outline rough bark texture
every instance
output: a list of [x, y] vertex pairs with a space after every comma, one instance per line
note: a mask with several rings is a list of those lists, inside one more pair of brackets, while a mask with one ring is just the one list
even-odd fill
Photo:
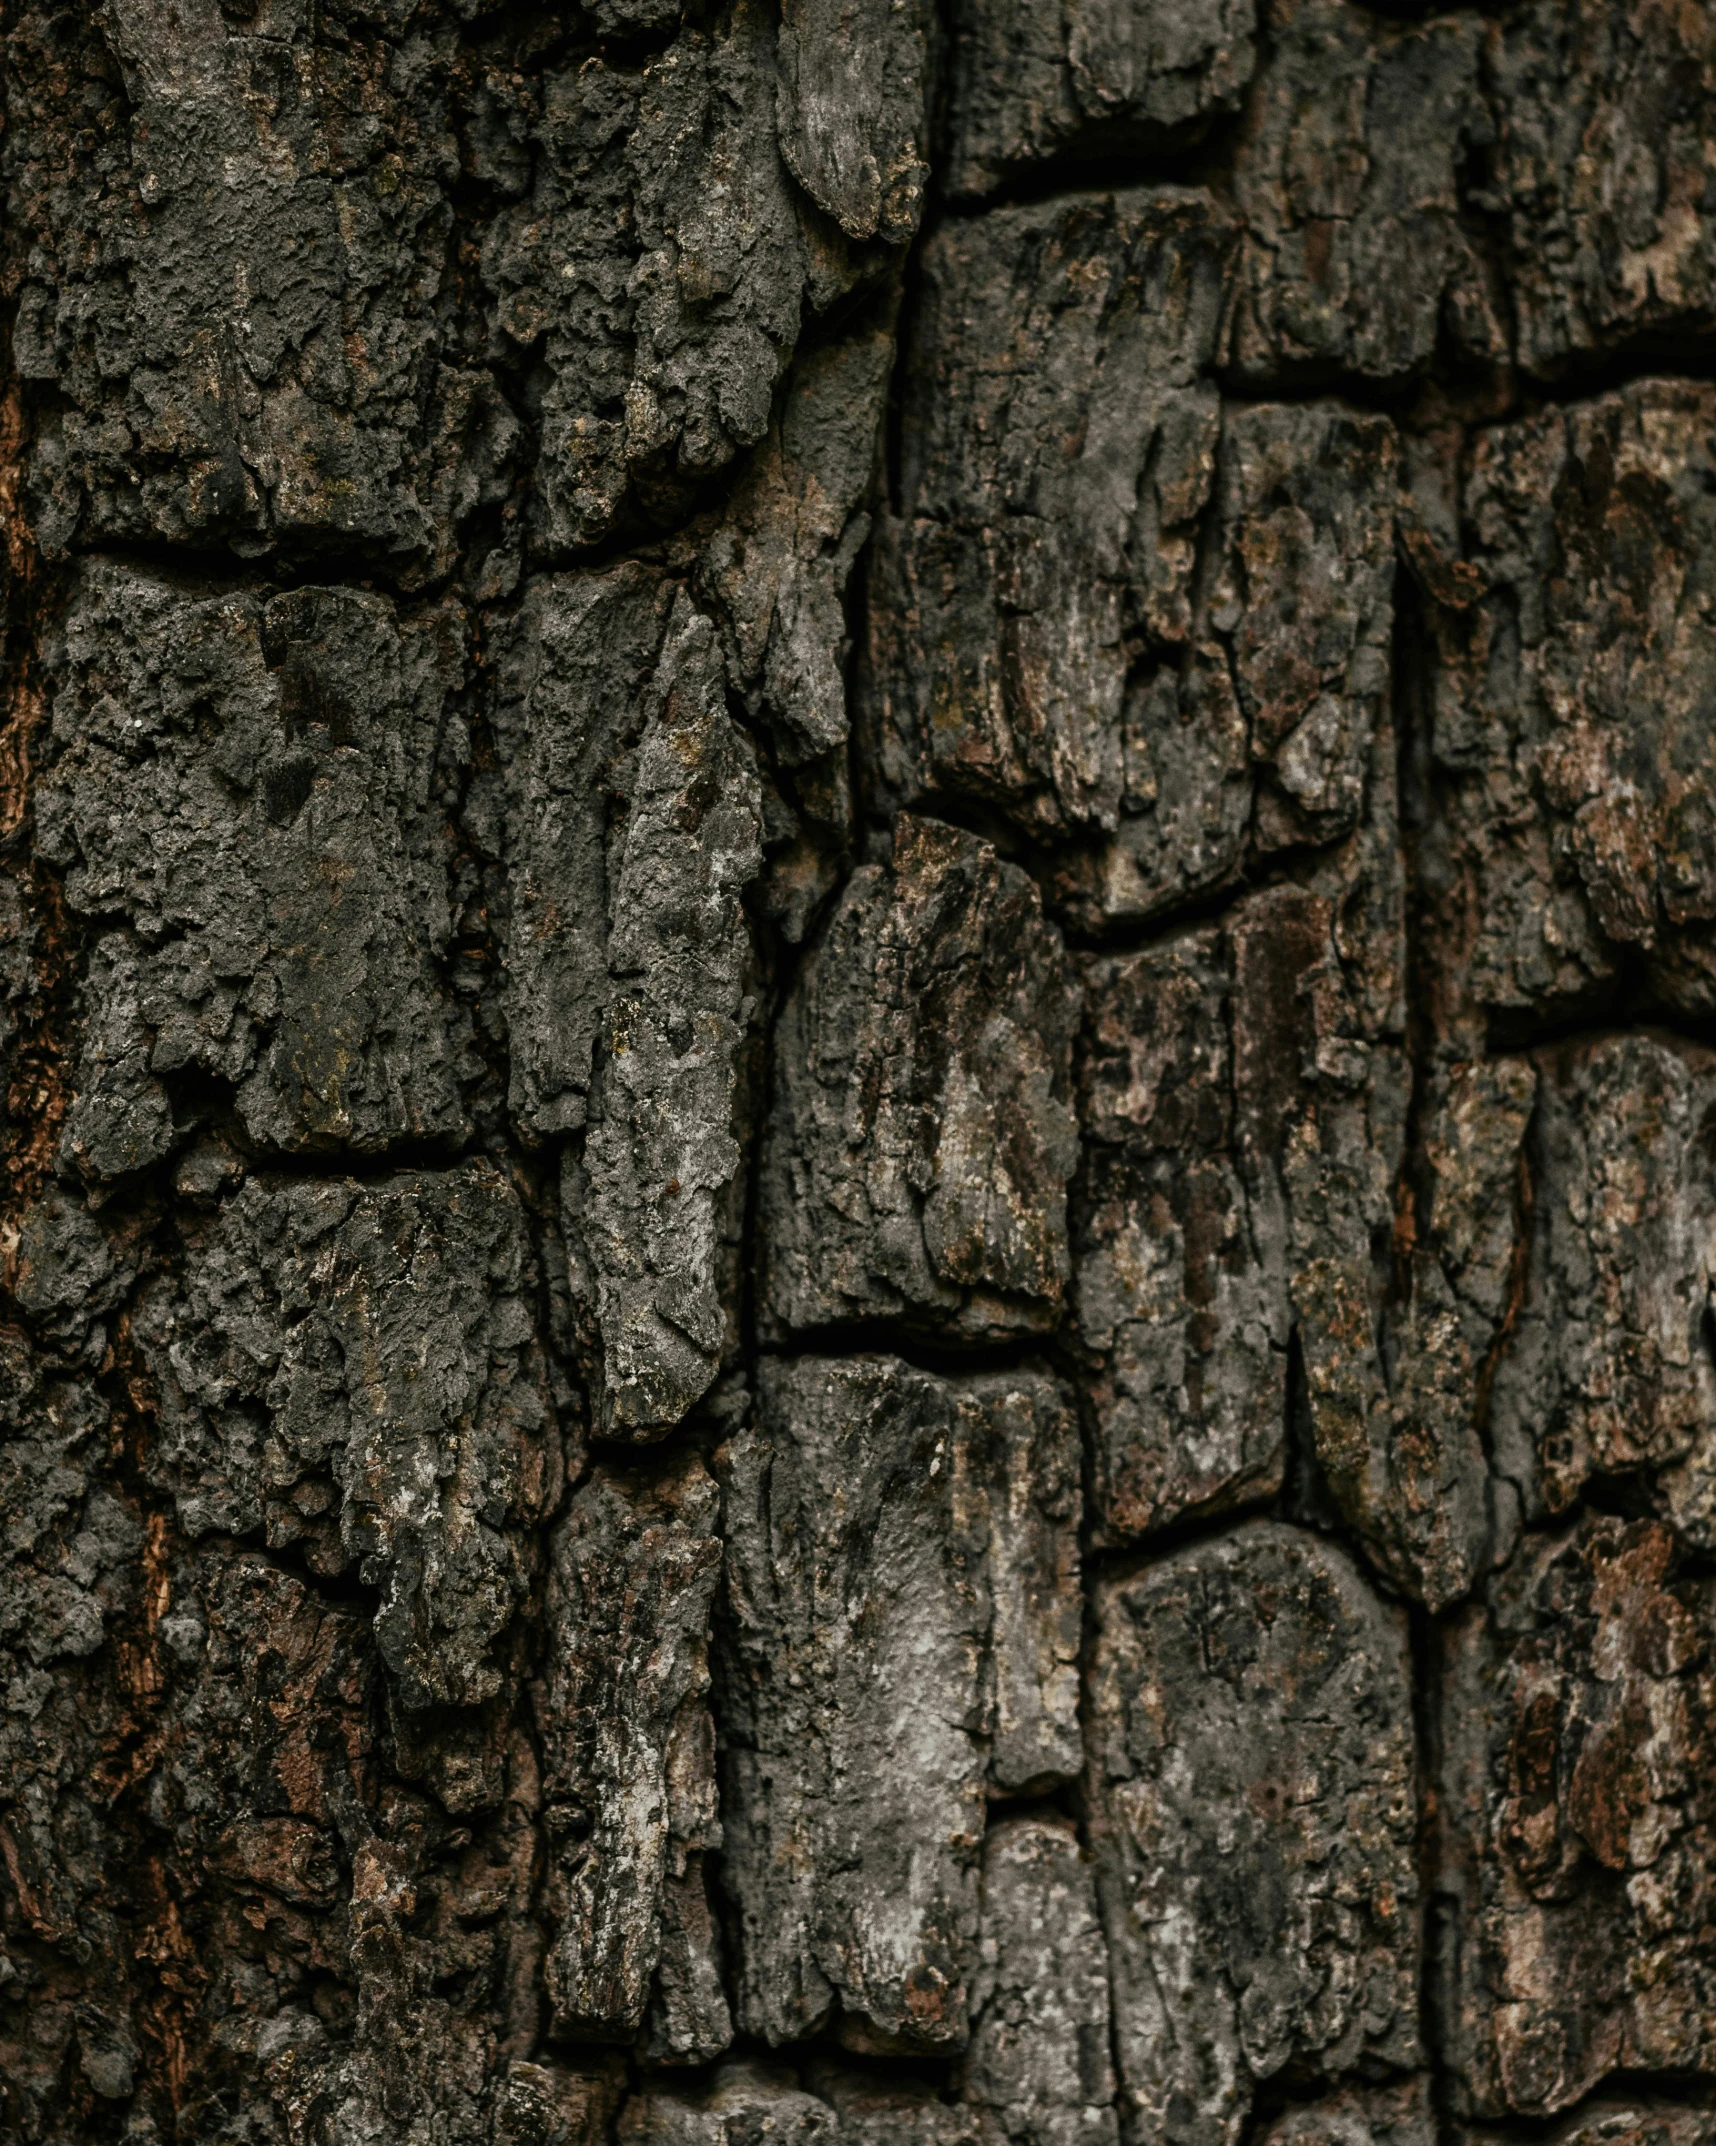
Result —
[[0, 0], [0, 2140], [25, 2146], [1716, 2146], [1716, 8], [1688, 0]]

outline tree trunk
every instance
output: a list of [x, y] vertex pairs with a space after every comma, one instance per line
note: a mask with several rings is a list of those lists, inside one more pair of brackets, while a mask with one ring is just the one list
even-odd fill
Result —
[[1513, 0], [1436, 15], [1403, 0], [818, 0], [10, 0], [6, 27], [0, 1005], [6, 1103], [0, 1367], [0, 2136], [30, 2146], [1629, 2146], [1716, 2146], [1716, 24], [1706, 0]]

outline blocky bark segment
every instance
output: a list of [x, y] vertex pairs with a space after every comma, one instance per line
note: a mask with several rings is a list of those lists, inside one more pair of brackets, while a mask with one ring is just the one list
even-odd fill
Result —
[[1201, 541], [1206, 547], [1181, 645], [1134, 644], [1115, 737], [1122, 782], [1117, 807], [1092, 815], [1103, 838], [1062, 873], [1057, 889], [1082, 921], [1149, 915], [1295, 848], [1338, 840], [1359, 829], [1369, 805], [1378, 838], [1392, 841], [1391, 799], [1376, 795], [1388, 726], [1397, 454], [1392, 427], [1329, 404], [1229, 407], [1223, 417]]
[[1666, 6], [1547, 0], [1487, 20], [1460, 10], [1401, 22], [1340, 0], [1290, 0], [1271, 9], [1269, 46], [1246, 106], [1233, 186], [1248, 235], [1229, 352], [1243, 375], [1271, 383], [1287, 372], [1401, 381], [1426, 372], [1457, 378], [1515, 362], [1529, 374], [1555, 378], [1577, 359], [1674, 335], [1706, 337], [1716, 319], [1716, 216], [1703, 149], [1716, 105], [1716, 72], [1702, 15]]
[[[120, 1312], [138, 1277], [137, 1232], [98, 1217], [74, 1189], [51, 1182], [17, 1225], [7, 1261], [11, 1295], [37, 1337], [48, 1346], [50, 1363], [58, 1356], [61, 1368], [80, 1365], [91, 1372], [99, 1368], [109, 1348], [113, 1315]], [[18, 1397], [32, 1390], [33, 1372]]]
[[1347, 833], [1359, 822], [1373, 737], [1384, 721], [1389, 676], [1397, 455], [1393, 430], [1382, 421], [1357, 419], [1334, 404], [1232, 408], [1224, 418], [1215, 507], [1221, 563], [1208, 604], [1208, 629], [1223, 646], [1257, 775], [1255, 844], [1263, 852]]
[[1177, 645], [1188, 635], [1196, 529], [1211, 492], [1219, 418], [1216, 392], [1203, 376], [1214, 356], [1233, 230], [1214, 200], [1195, 190], [1164, 187], [1054, 202], [946, 224], [924, 248], [914, 339], [902, 365], [906, 387], [899, 512], [881, 527], [872, 604], [872, 727], [881, 776], [906, 801], [936, 787], [1004, 802], [1028, 825], [1051, 830], [1116, 816], [1123, 786], [1121, 715], [1133, 637]]
[[1129, 2127], [1138, 2138], [1230, 2142], [1241, 2136], [1255, 2087], [1287, 2067], [1330, 2077], [1417, 2060], [1419, 1948], [1410, 1668], [1404, 1615], [1382, 1606], [1338, 1548], [1276, 1523], [1255, 1522], [1097, 1591], [1098, 1640], [1091, 1675], [1087, 1792], [1101, 1903], [1115, 1976], [1116, 2047]]
[[1528, 1188], [1523, 1151], [1539, 1087], [1535, 1069], [1520, 1060], [1466, 1063], [1422, 1082], [1418, 1141], [1396, 1190], [1393, 1292], [1383, 1323], [1382, 1376], [1392, 1400], [1371, 1433], [1368, 1452], [1346, 1442], [1358, 1425], [1336, 1401], [1317, 1443], [1319, 1459], [1385, 1573], [1436, 1611], [1465, 1594], [1488, 1565], [1508, 1555], [1518, 1516], [1517, 1491], [1505, 1467], [1487, 1458], [1494, 1427], [1493, 1383], [1511, 1342], [1526, 1251]]
[[7, 158], [10, 220], [29, 243], [14, 349], [20, 376], [53, 392], [30, 459], [36, 538], [50, 554], [113, 542], [231, 543], [242, 555], [345, 549], [410, 579], [447, 571], [456, 557], [460, 522], [510, 489], [519, 424], [486, 368], [466, 362], [452, 311], [454, 214], [447, 192], [457, 174], [446, 23], [380, 26], [365, 11], [272, 0], [236, 19], [210, 0], [126, 0], [99, 18], [27, 13], [8, 42], [8, 75], [18, 95]]
[[956, 2049], [964, 2044], [978, 1919], [978, 1871], [986, 1783], [1009, 1790], [1066, 1780], [1081, 1764], [1076, 1705], [1079, 1635], [1077, 1426], [1062, 1392], [1041, 1372], [942, 1379], [886, 1357], [764, 1361], [757, 1422], [734, 1440], [723, 1461], [728, 1620], [719, 1702], [724, 1738], [724, 1873], [739, 1915], [739, 2026], [778, 2045], [830, 2019], [859, 2048]]
[[704, 1854], [720, 1845], [707, 1655], [710, 1611], [721, 1563], [715, 1484], [690, 1457], [656, 1483], [599, 1469], [575, 1496], [551, 1543], [545, 1610], [551, 1653], [538, 1704], [549, 1862], [547, 1898], [556, 1928], [545, 1975], [558, 2033], [575, 2038], [629, 2040], [649, 2022], [651, 2054], [664, 2061], [706, 2061], [726, 2047], [731, 2032], [703, 1873]]
[[473, 797], [469, 819], [506, 868], [510, 900], [503, 938], [513, 1050], [511, 1108], [534, 1139], [585, 1126], [584, 1145], [567, 1151], [563, 1202], [580, 1295], [588, 1299], [600, 1345], [592, 1373], [604, 1432], [647, 1440], [672, 1428], [708, 1387], [731, 1343], [747, 1041], [754, 1015], [754, 957], [741, 899], [761, 870], [762, 794], [753, 746], [727, 713], [724, 670], [714, 624], [657, 573], [629, 564], [600, 575], [561, 575], [534, 583], [500, 638], [496, 764]]
[[496, 923], [504, 965], [512, 1118], [526, 1138], [539, 1141], [585, 1125], [597, 1037], [611, 992], [607, 947], [618, 860], [613, 854], [632, 787], [632, 769], [675, 595], [667, 579], [630, 562], [605, 573], [533, 578], [517, 608], [492, 630], [495, 682], [491, 704], [496, 759], [474, 775], [464, 817], [490, 854], [505, 867], [506, 908]]
[[[343, 2053], [308, 2000], [316, 1973], [338, 1977], [349, 2029], [357, 1970], [340, 1912], [352, 1903], [354, 1853], [373, 1836], [378, 1776], [375, 1640], [360, 1612], [320, 1601], [304, 1582], [254, 1553], [191, 1552], [173, 1558], [156, 1582], [164, 1608], [151, 1649], [166, 1699], [162, 1760], [150, 1780], [149, 1817], [173, 1850], [158, 1883], [145, 1950], [187, 2012], [188, 2040], [203, 2058], [192, 2107], [205, 2120], [228, 2098], [260, 2108], [292, 2106], [301, 2085], [336, 2068]], [[265, 1950], [255, 1939], [272, 1925], [273, 1944]]]
[[634, 767], [627, 820], [614, 857], [606, 959], [613, 985], [602, 1023], [600, 1064], [583, 1161], [586, 1182], [566, 1200], [567, 1218], [587, 1246], [602, 1342], [601, 1423], [613, 1435], [650, 1439], [673, 1427], [708, 1388], [732, 1342], [741, 1152], [737, 1139], [742, 1052], [753, 1015], [751, 945], [741, 897], [760, 869], [762, 801], [753, 748], [727, 714], [721, 658], [711, 621], [693, 614], [676, 621], [651, 692]]
[[1439, 2134], [1427, 2076], [1421, 2074], [1399, 2084], [1377, 2087], [1346, 2087], [1316, 2102], [1291, 2106], [1261, 2134], [1269, 2146], [1428, 2146]]
[[1457, 1049], [1482, 1048], [1487, 1025], [1563, 1018], [1641, 991], [1646, 1000], [1703, 1019], [1716, 1007], [1716, 792], [1707, 755], [1716, 523], [1710, 480], [1716, 449], [1716, 391], [1704, 385], [1653, 381], [1478, 434], [1460, 507], [1471, 554], [1432, 616], [1438, 651], [1431, 724], [1434, 765], [1450, 792], [1426, 858], [1430, 940], [1444, 1032]]
[[[128, 2101], [163, 2032], [181, 2054], [177, 2118], [186, 2137], [218, 2137], [239, 2109], [256, 2136], [440, 2137], [460, 2146], [554, 2138], [524, 2118], [577, 2102], [573, 2078], [552, 2065], [508, 2065], [500, 2038], [523, 1978], [533, 1971], [534, 1786], [528, 1746], [513, 1745], [500, 1807], [474, 1840], [430, 1800], [391, 1780], [378, 1710], [376, 1641], [361, 1613], [325, 1599], [262, 1553], [217, 1543], [188, 1548], [155, 1519], [133, 1564], [145, 1587], [128, 1602], [104, 1680], [84, 1694], [84, 1731], [101, 1755], [86, 1784], [126, 1830], [128, 1853], [96, 1861], [90, 1825], [71, 1868], [82, 1893], [75, 1928], [55, 1932], [35, 1838], [12, 1822], [37, 1926], [22, 1968], [41, 2027], [63, 2012], [85, 2107]], [[41, 1939], [66, 1942], [63, 1968], [43, 1978]], [[603, 2081], [586, 2075], [583, 2100], [600, 2099]], [[121, 1984], [135, 1959], [129, 2005]]]
[[1079, 1333], [1099, 1359], [1092, 1385], [1098, 1530], [1106, 1541], [1135, 1540], [1189, 1515], [1226, 1511], [1281, 1488], [1287, 1431], [1289, 1352], [1296, 1346], [1303, 1375], [1297, 1426], [1333, 1506], [1391, 1582], [1438, 1609], [1470, 1590], [1504, 1527], [1481, 1435], [1488, 1387], [1511, 1312], [1519, 1243], [1520, 1152], [1535, 1086], [1529, 1065], [1459, 1068], [1425, 1095], [1414, 1162], [1406, 1056], [1389, 1034], [1388, 936], [1368, 934], [1365, 847], [1355, 842], [1309, 876], [1238, 902], [1226, 923], [1090, 965], [1082, 1089], [1088, 1156], [1075, 1203]]
[[925, 32], [910, 10], [882, 9], [860, 29], [815, 3], [789, 8], [777, 34], [766, 10], [741, 0], [695, 28], [664, 19], [597, 24], [603, 36], [677, 33], [649, 55], [592, 51], [579, 34], [550, 62], [511, 29], [475, 63], [460, 53], [455, 9], [404, 9], [383, 29], [355, 7], [327, 14], [284, 0], [235, 23], [212, 4], [128, 0], [94, 31], [27, 15], [12, 68], [27, 120], [8, 156], [11, 218], [30, 239], [16, 346], [21, 376], [56, 391], [30, 469], [39, 537], [51, 552], [116, 541], [228, 542], [243, 555], [345, 549], [410, 582], [447, 572], [473, 515], [505, 506], [503, 557], [516, 576], [516, 466], [532, 452], [514, 405], [540, 421], [535, 532], [551, 553], [589, 547], [626, 519], [682, 519], [700, 484], [761, 438], [804, 311], [823, 309], [879, 264], [914, 231], [924, 191]]
[[[908, 110], [920, 97], [916, 38], [902, 27], [885, 60], [860, 37], [843, 48], [865, 76], [882, 64], [881, 108], [867, 126], [860, 109], [809, 94], [822, 67], [841, 65], [840, 26], [829, 10], [790, 9], [778, 35], [789, 70], [782, 82], [768, 10], [739, 0], [702, 28], [687, 28], [639, 69], [605, 57], [581, 59], [547, 73], [528, 131], [533, 157], [528, 190], [496, 215], [482, 242], [492, 332], [518, 355], [540, 349], [545, 376], [534, 529], [546, 550], [559, 555], [602, 541], [630, 509], [664, 524], [685, 518], [700, 485], [765, 436], [773, 397], [798, 336], [802, 314], [847, 293], [858, 274], [847, 241], [797, 192], [776, 140], [779, 109], [792, 155], [843, 223], [906, 237], [917, 211]], [[839, 171], [857, 127], [877, 164], [872, 217], [864, 170]]]
[[1166, 141], [1193, 136], [1212, 116], [1234, 109], [1253, 71], [1256, 9], [1248, 0], [1081, 0], [1063, 8], [1017, 9], [1000, 0], [963, 0], [954, 15], [951, 60], [951, 115], [946, 184], [954, 194], [983, 194], [1012, 172], [1054, 158], [1162, 148]]
[[286, 1152], [380, 1151], [402, 1142], [459, 1138], [468, 1026], [439, 973], [451, 930], [449, 812], [469, 743], [452, 698], [464, 680], [466, 627], [456, 606], [437, 606], [405, 619], [385, 599], [339, 588], [197, 596], [178, 583], [111, 561], [81, 567], [63, 624], [47, 656], [54, 715], [47, 767], [34, 801], [40, 853], [64, 872], [69, 905], [101, 926], [83, 983], [83, 1048], [63, 1143], [67, 1160], [93, 1181], [119, 1177], [162, 1159], [179, 1138], [168, 1082], [175, 1073], [211, 1076], [229, 1085], [250, 1138]]
[[134, 1511], [103, 1479], [112, 1413], [87, 1377], [66, 1374], [9, 1324], [0, 1332], [0, 1602], [0, 1849], [8, 1882], [0, 1890], [0, 1956], [7, 1963], [0, 2017], [0, 2111], [21, 2136], [51, 2136], [67, 2083], [98, 2108], [131, 2095], [140, 2058], [135, 1966], [120, 1917], [116, 1868], [125, 1860], [107, 1825], [118, 1755], [135, 1723], [113, 1668], [111, 1638], [132, 1625], [143, 1589], [146, 1534]]
[[1323, 903], [1285, 892], [1263, 896], [1236, 925], [1235, 1032], [1264, 1152], [1279, 1152], [1288, 1220], [1290, 1290], [1301, 1348], [1310, 1452], [1337, 1509], [1379, 1569], [1409, 1594], [1439, 1610], [1469, 1590], [1505, 1537], [1481, 1434], [1485, 1383], [1507, 1320], [1517, 1239], [1517, 1157], [1533, 1098], [1529, 1069], [1477, 1066], [1419, 1088], [1417, 1151], [1411, 1137], [1412, 1075], [1403, 1049], [1368, 1030]]
[[918, 226], [927, 180], [929, 9], [919, 0], [858, 0], [783, 0], [778, 44], [781, 151], [804, 191], [854, 239], [908, 242]]
[[818, 2062], [808, 2068], [807, 2081], [838, 2115], [840, 2146], [999, 2146], [989, 2112], [944, 2100], [927, 2079], [878, 2077], [873, 2070], [858, 2074]]
[[1713, 1539], [1712, 1431], [1716, 1428], [1716, 1371], [1710, 1349], [1716, 1234], [1716, 1162], [1709, 1145], [1716, 1112], [1716, 1061], [1707, 1051], [1649, 1036], [1616, 1036], [1547, 1055], [1533, 1143], [1530, 1246], [1515, 1334], [1496, 1371], [1493, 1424], [1499, 1464], [1519, 1481], [1533, 1519], [1566, 1514], [1594, 1480], [1621, 1478], [1657, 1487], [1681, 1524], [1703, 1546]]
[[623, 2097], [624, 2077], [617, 2067], [595, 2072], [568, 2071], [558, 2065], [512, 2059], [496, 2088], [491, 2125], [491, 2146], [602, 2146], [612, 2136], [615, 2111]]
[[1016, 1819], [992, 1827], [985, 1839], [979, 1971], [974, 1985], [972, 2042], [965, 2068], [965, 2095], [1002, 2137], [1021, 2146], [1115, 2146], [1119, 2137], [1110, 2042], [1110, 1996], [1106, 1945], [1098, 1915], [1093, 1875], [1070, 1826]]
[[374, 1832], [353, 1844], [348, 1913], [332, 1920], [331, 1931], [349, 1939], [354, 2000], [346, 2033], [327, 2033], [317, 2011], [300, 2003], [282, 2007], [256, 2036], [268, 2092], [285, 2135], [400, 2138], [442, 2137], [460, 2146], [500, 2146], [509, 2139], [594, 2146], [608, 2131], [621, 2082], [608, 2072], [517, 2061], [506, 2054], [535, 2027], [524, 1996], [539, 1959], [529, 1907], [535, 1844], [527, 1749], [515, 1748], [514, 1790], [498, 1823], [479, 1844], [449, 1832], [428, 1800], [383, 1795]]
[[831, 345], [804, 354], [796, 365], [777, 421], [754, 456], [699, 561], [694, 582], [700, 596], [724, 623], [730, 682], [753, 714], [766, 722], [781, 760], [794, 767], [845, 747], [849, 733], [843, 661], [848, 639], [845, 606], [851, 570], [872, 526], [863, 506], [871, 491], [893, 353], [892, 336], [871, 324]]
[[533, 1263], [519, 1199], [496, 1169], [479, 1162], [442, 1174], [410, 1171], [374, 1184], [250, 1180], [211, 1218], [188, 1227], [180, 1271], [148, 1284], [134, 1319], [135, 1335], [157, 1394], [158, 1425], [146, 1466], [191, 1534], [259, 1534], [328, 1575], [351, 1570], [381, 1594], [374, 1621], [381, 1658], [404, 1709], [478, 1705], [501, 1688], [495, 1645], [519, 1606], [535, 1568], [530, 1531], [557, 1499], [562, 1457], [532, 1323]]
[[1102, 1360], [1093, 1384], [1097, 1517], [1105, 1539], [1130, 1539], [1195, 1513], [1219, 1512], [1280, 1489], [1284, 1464], [1290, 1308], [1285, 1213], [1274, 1168], [1234, 1090], [1232, 951], [1225, 931], [1187, 934], [1137, 954], [1092, 961], [1087, 972], [1087, 1024], [1081, 1072], [1082, 1122], [1090, 1148], [1076, 1206], [1077, 1306], [1081, 1338]]
[[1419, 23], [1395, 21], [1345, 0], [1286, 0], [1270, 9], [1270, 45], [1247, 105], [1234, 167], [1234, 193], [1247, 232], [1228, 347], [1238, 371], [1261, 382], [1295, 374], [1347, 373], [1396, 381], [1445, 359], [1466, 367], [1506, 359], [1503, 317], [1467, 207], [1461, 173], [1494, 143], [1495, 119], [1481, 89], [1484, 24], [1476, 14], [1450, 13]]
[[135, 1518], [99, 1483], [101, 1452], [109, 1427], [109, 1411], [88, 1379], [41, 1364], [21, 1332], [0, 1329], [0, 1420], [6, 1433], [0, 1464], [9, 1519], [0, 1611], [0, 1640], [18, 1665], [87, 1658], [101, 1647], [108, 1613], [124, 1596], [124, 1563], [141, 1545]]
[[907, 803], [939, 792], [1001, 806], [1025, 831], [1086, 841], [1090, 855], [1064, 875], [1082, 917], [1145, 915], [1235, 877], [1250, 857], [1345, 834], [1359, 821], [1372, 742], [1388, 687], [1394, 560], [1395, 441], [1389, 424], [1326, 405], [1231, 408], [1223, 418], [1209, 379], [1232, 233], [1208, 196], [1164, 189], [1051, 203], [950, 225], [929, 243], [907, 382], [900, 513], [882, 524], [872, 600], [870, 714], [878, 773]]
[[1054, 1324], [1067, 1274], [1065, 1187], [1077, 1155], [1071, 1102], [1071, 1050], [1078, 1002], [1058, 933], [1044, 921], [1035, 887], [980, 839], [938, 822], [902, 816], [895, 830], [893, 863], [856, 872], [823, 937], [807, 956], [779, 1019], [773, 1099], [760, 1182], [763, 1321], [775, 1336], [856, 1319], [896, 1318], [909, 1327], [981, 1339], [1042, 1330]]
[[1502, 219], [1519, 363], [1532, 372], [1555, 375], [1576, 358], [1672, 331], [1707, 334], [1716, 322], [1716, 210], [1706, 150], [1716, 109], [1716, 56], [1702, 12], [1648, 4], [1606, 5], [1603, 0], [1540, 0], [1490, 30], [1485, 74], [1499, 119], [1492, 177], [1474, 205]]
[[623, 2110], [618, 2135], [621, 2146], [750, 2146], [765, 2139], [773, 2146], [832, 2146], [840, 2132], [833, 2112], [823, 2101], [795, 2086], [790, 2074], [750, 2061], [725, 2064], [706, 2087], [684, 2091], [649, 2089], [631, 2096]]
[[[1707, 2107], [1664, 2100], [1594, 2099], [1547, 2133], [1557, 2146], [1704, 2146], [1716, 2128], [1716, 2119]], [[1469, 2126], [1462, 2135], [1473, 2142], [1493, 2140], [1499, 2132], [1480, 2126]]]
[[1706, 1911], [1713, 1855], [1712, 1738], [1716, 1709], [1709, 1650], [1716, 1604], [1708, 1578], [1677, 1578], [1678, 1543], [1665, 1526], [1590, 1515], [1562, 1536], [1532, 1541], [1446, 1636], [1443, 1692], [1445, 1867], [1460, 1899], [1448, 2010], [1463, 2096], [1474, 2115], [1550, 2114], [1566, 2109], [1613, 2071], [1707, 2074], [1716, 2066], [1716, 1972]]

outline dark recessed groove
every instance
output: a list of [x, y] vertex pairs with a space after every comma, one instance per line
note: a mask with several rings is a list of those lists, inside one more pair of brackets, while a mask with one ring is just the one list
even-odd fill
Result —
[[858, 1356], [889, 1356], [934, 1375], [953, 1377], [1044, 1368], [1046, 1353], [1055, 1347], [1052, 1332], [990, 1342], [961, 1343], [922, 1329], [904, 1328], [882, 1318], [823, 1327], [788, 1336], [766, 1336], [759, 1345], [757, 1360], [837, 1359]]

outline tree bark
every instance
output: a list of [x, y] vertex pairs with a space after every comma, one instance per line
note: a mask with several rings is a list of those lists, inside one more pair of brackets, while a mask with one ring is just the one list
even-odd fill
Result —
[[0, 2136], [40, 2146], [1716, 2146], [1716, 13], [1702, 1], [1064, 0], [6, 0], [0, 911]]

